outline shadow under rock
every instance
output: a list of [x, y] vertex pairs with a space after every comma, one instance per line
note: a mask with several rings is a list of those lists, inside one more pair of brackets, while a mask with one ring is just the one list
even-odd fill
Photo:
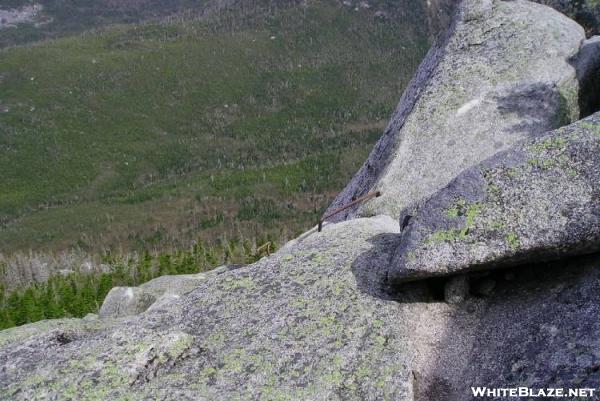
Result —
[[351, 269], [356, 279], [358, 289], [362, 292], [376, 298], [406, 303], [441, 302], [444, 297], [444, 288], [447, 278], [436, 278], [411, 282], [398, 286], [390, 285], [387, 278], [388, 269], [395, 251], [399, 247], [400, 235], [393, 233], [386, 233], [373, 236], [367, 241], [374, 246], [367, 251], [358, 256], [353, 263]]
[[471, 303], [476, 306], [474, 313], [455, 313], [446, 323], [445, 334], [435, 341], [424, 366], [416, 367], [420, 385], [415, 400], [420, 401], [460, 401], [481, 399], [472, 395], [471, 386], [485, 386], [489, 388], [511, 388], [525, 385], [532, 388], [600, 388], [600, 340], [597, 335], [600, 330], [600, 254], [569, 259], [492, 271], [486, 279], [495, 281], [494, 291], [483, 298], [472, 298], [463, 305]]
[[584, 118], [592, 114], [600, 109], [600, 37], [594, 37], [584, 42], [577, 56], [570, 60], [570, 64], [574, 66], [576, 70], [576, 74], [580, 89], [578, 101], [580, 110], [580, 118]]
[[[472, 394], [471, 386], [485, 386], [489, 388], [510, 388], [525, 385], [534, 389], [545, 388], [600, 388], [600, 340], [597, 335], [600, 330], [600, 254], [585, 256], [476, 273], [469, 276], [472, 295], [460, 304], [450, 305], [442, 303], [446, 278], [410, 282], [398, 287], [390, 287], [386, 278], [386, 272], [400, 239], [399, 234], [379, 234], [368, 240], [373, 246], [354, 260], [352, 268], [359, 290], [373, 297], [404, 303], [430, 303], [431, 307], [423, 309], [424, 316], [431, 321], [431, 331], [419, 332], [418, 357], [413, 368], [416, 401], [462, 401], [479, 399]], [[483, 282], [495, 284], [482, 295]]]

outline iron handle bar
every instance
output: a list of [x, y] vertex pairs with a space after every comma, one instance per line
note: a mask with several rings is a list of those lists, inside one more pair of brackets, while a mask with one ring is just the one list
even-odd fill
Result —
[[357, 204], [364, 202], [373, 198], [379, 197], [382, 195], [381, 191], [374, 191], [356, 199], [344, 206], [339, 208], [324, 216], [319, 220], [318, 227], [318, 232], [322, 232], [322, 227], [325, 220]]

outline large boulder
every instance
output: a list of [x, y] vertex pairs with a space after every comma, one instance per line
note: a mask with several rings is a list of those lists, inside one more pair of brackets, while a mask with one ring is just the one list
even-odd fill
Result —
[[600, 261], [598, 257], [515, 270], [509, 282], [503, 275], [485, 278], [497, 282], [494, 290], [485, 297], [471, 297], [458, 304], [444, 304], [426, 282], [411, 283], [399, 293], [389, 294], [381, 279], [397, 242], [397, 222], [386, 216], [327, 225], [321, 233], [310, 232], [255, 264], [232, 272], [210, 273], [196, 290], [146, 313], [121, 319], [101, 319], [42, 322], [0, 332], [0, 399], [7, 400], [267, 400], [328, 400], [458, 401], [475, 400], [469, 386], [596, 388], [600, 386], [597, 332], [600, 328]]
[[85, 394], [85, 399], [274, 400], [413, 400], [412, 366], [418, 344], [436, 333], [439, 327], [426, 321], [444, 321], [435, 315], [448, 313], [450, 307], [445, 304], [426, 309], [418, 302], [399, 303], [387, 296], [378, 280], [390, 256], [386, 251], [397, 236], [397, 222], [387, 216], [353, 221], [326, 227], [321, 233], [311, 232], [285, 246], [275, 254], [243, 269], [210, 274], [197, 289], [177, 300], [139, 315], [117, 320], [105, 320], [102, 332], [82, 331], [65, 344], [54, 341], [59, 333], [54, 330], [12, 341], [10, 346], [0, 349], [0, 399], [24, 400], [39, 398], [60, 400]]
[[463, 172], [447, 186], [415, 207], [406, 209], [400, 217], [402, 229], [400, 244], [388, 272], [388, 278], [395, 282], [453, 274], [553, 259], [600, 251], [600, 112], [588, 118], [535, 139], [525, 141]]
[[568, 16], [576, 21], [584, 27], [588, 36], [596, 35], [600, 35], [600, 3], [596, 0], [534, 0], [537, 2], [551, 7]]
[[114, 318], [133, 315], [144, 312], [158, 299], [152, 293], [136, 287], [114, 287], [109, 292], [105, 298], [99, 312], [100, 317], [105, 318]]
[[366, 162], [346, 188], [330, 206], [330, 211], [371, 190], [380, 190], [384, 195], [337, 216], [337, 220], [360, 216], [386, 214], [396, 218], [402, 209], [443, 187], [462, 170], [483, 160], [525, 138], [535, 136], [578, 119], [578, 84], [572, 60], [585, 37], [583, 30], [579, 25], [551, 8], [521, 0], [512, 1], [492, 0], [465, 0], [460, 4], [450, 29], [429, 52], [404, 95], [388, 127]]
[[105, 298], [99, 312], [100, 317], [105, 318], [115, 318], [133, 315], [144, 312], [157, 303], [160, 304], [176, 299], [180, 296], [188, 293], [197, 288], [206, 277], [204, 273], [197, 274], [177, 275], [168, 275], [159, 277], [149, 281], [137, 287], [115, 287], [111, 289]]

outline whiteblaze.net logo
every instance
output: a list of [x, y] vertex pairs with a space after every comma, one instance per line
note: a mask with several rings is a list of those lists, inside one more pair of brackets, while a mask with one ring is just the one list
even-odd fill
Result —
[[470, 387], [474, 397], [479, 397], [510, 398], [517, 397], [542, 398], [570, 398], [575, 397], [595, 399], [596, 389], [592, 388], [578, 388], [574, 389], [556, 388], [534, 389], [526, 387], [506, 388]]

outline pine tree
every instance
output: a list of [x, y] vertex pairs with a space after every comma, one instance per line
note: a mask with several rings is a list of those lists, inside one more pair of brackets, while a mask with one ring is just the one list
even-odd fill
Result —
[[90, 276], [86, 276], [84, 286], [79, 293], [80, 295], [80, 308], [78, 316], [82, 317], [89, 313], [96, 311], [98, 306], [96, 302], [95, 295], [95, 291], [93, 287], [92, 280]]
[[43, 319], [44, 315], [39, 303], [36, 298], [35, 291], [35, 287], [30, 287], [25, 290], [21, 299], [21, 308], [24, 318], [26, 322], [34, 322]]
[[152, 257], [146, 249], [143, 256], [138, 265], [138, 273], [139, 278], [138, 281], [138, 285], [146, 282], [153, 278], [152, 269]]
[[12, 321], [16, 325], [20, 325], [25, 323], [26, 319], [23, 311], [21, 307], [21, 298], [19, 293], [15, 291], [9, 296], [6, 303], [7, 307], [6, 308], [8, 316], [8, 320]]
[[96, 295], [96, 299], [99, 305], [101, 304], [110, 290], [113, 286], [113, 278], [111, 274], [107, 273], [102, 273], [98, 287]]
[[50, 280], [47, 284], [43, 299], [43, 304], [44, 314], [46, 318], [51, 319], [62, 317], [61, 310], [58, 304], [54, 288], [54, 280]]
[[58, 296], [59, 296], [59, 304], [61, 309], [66, 316], [73, 316], [74, 304], [76, 300], [75, 289], [69, 280], [64, 279], [60, 280]]

